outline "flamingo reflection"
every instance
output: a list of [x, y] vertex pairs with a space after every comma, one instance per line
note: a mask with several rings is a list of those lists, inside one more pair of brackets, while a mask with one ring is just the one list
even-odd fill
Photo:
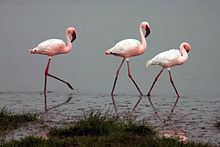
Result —
[[[138, 101], [137, 101], [132, 109], [131, 114], [133, 114], [134, 113], [142, 98], [142, 95], [140, 95]], [[114, 108], [116, 113], [118, 114], [118, 110], [115, 100], [115, 96], [113, 95], [111, 95], [112, 100]]]
[[188, 142], [188, 138], [185, 130], [178, 128], [174, 127], [176, 126], [172, 124], [174, 123], [175, 124], [174, 122], [176, 122], [174, 119], [175, 117], [173, 112], [176, 105], [178, 101], [178, 98], [172, 108], [171, 112], [170, 112], [166, 118], [161, 118], [151, 99], [151, 97], [148, 97], [148, 99], [150, 103], [150, 105], [151, 105], [154, 112], [161, 122], [162, 124], [160, 126], [159, 132], [160, 136], [162, 136], [166, 138], [175, 138], [181, 142], [185, 144], [186, 143]]
[[69, 98], [65, 101], [50, 108], [48, 108], [48, 111], [52, 109], [57, 108], [66, 104], [73, 98], [73, 95], [71, 94], [67, 97]]
[[148, 99], [152, 107], [154, 112], [159, 119], [161, 120], [161, 119], [158, 112], [157, 111], [154, 105], [151, 100], [151, 97], [148, 97]]

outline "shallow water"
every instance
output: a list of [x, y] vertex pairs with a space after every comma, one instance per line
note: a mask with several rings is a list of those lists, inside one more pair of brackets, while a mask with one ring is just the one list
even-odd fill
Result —
[[[192, 46], [192, 50], [189, 54], [189, 61], [183, 65], [172, 69], [173, 79], [181, 96], [175, 108], [174, 113], [170, 113], [176, 99], [175, 94], [169, 82], [167, 70], [163, 73], [152, 93], [151, 99], [153, 107], [147, 97], [143, 96], [132, 114], [138, 118], [145, 118], [158, 128], [166, 130], [180, 130], [186, 133], [191, 140], [208, 141], [219, 144], [219, 132], [213, 126], [219, 116], [220, 108], [220, 70], [219, 66], [220, 60], [219, 40], [220, 26], [219, 27], [220, 1], [214, 0], [208, 2], [203, 0], [196, 0], [188, 2], [182, 1], [140, 1], [106, 1], [96, 0], [89, 2], [68, 0], [64, 2], [48, 0], [43, 2], [37, 1], [19, 0], [15, 1], [9, 0], [0, 1], [0, 46], [1, 50], [0, 59], [0, 107], [5, 106], [10, 109], [18, 111], [43, 111], [44, 105], [42, 92], [44, 76], [43, 71], [47, 61], [47, 56], [28, 55], [28, 49], [49, 38], [60, 38], [65, 40], [64, 32], [67, 26], [74, 26], [77, 30], [77, 38], [73, 45], [73, 50], [67, 55], [53, 57], [50, 72], [69, 81], [77, 91], [71, 91], [61, 83], [49, 78], [48, 89], [48, 105], [50, 109], [48, 119], [53, 121], [70, 120], [82, 114], [83, 110], [88, 110], [93, 108], [114, 109], [110, 94], [116, 69], [121, 62], [121, 58], [104, 56], [103, 52], [119, 41], [126, 38], [140, 38], [138, 28], [140, 21], [148, 21], [151, 26], [151, 33], [147, 39], [148, 43], [148, 50], [141, 56], [130, 59], [133, 76], [145, 95], [160, 68], [158, 67], [145, 68], [145, 62], [161, 51], [171, 48], [177, 48], [182, 41], [188, 41]], [[116, 90], [115, 103], [118, 113], [131, 112], [140, 98], [137, 91], [131, 81], [127, 77], [125, 65], [121, 71]]]

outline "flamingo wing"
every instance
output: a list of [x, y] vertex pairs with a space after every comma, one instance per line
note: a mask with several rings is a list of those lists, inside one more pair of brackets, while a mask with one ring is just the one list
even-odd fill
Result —
[[63, 40], [57, 39], [51, 39], [44, 41], [39, 44], [38, 45], [38, 51], [48, 51], [49, 52], [51, 50], [57, 49], [63, 47], [64, 43], [65, 44]]
[[127, 40], [123, 40], [119, 42], [112, 48], [108, 50], [110, 54], [113, 54], [124, 57], [128, 57], [132, 56], [136, 54], [136, 50], [134, 50], [140, 46], [138, 45], [142, 45], [141, 44], [138, 40], [132, 39], [125, 39]]
[[64, 51], [62, 49], [66, 48], [65, 47], [65, 42], [63, 40], [57, 39], [51, 39], [44, 41], [38, 44], [38, 46], [33, 49], [32, 48], [32, 53], [35, 54], [42, 54], [50, 56], [54, 56], [55, 55], [60, 54]]
[[150, 60], [148, 61], [147, 66], [152, 65], [159, 65], [165, 67], [170, 67], [174, 65], [176, 60], [176, 58], [177, 60], [180, 55], [181, 57], [181, 54], [179, 50], [175, 49], [170, 49], [170, 50], [162, 52], [158, 54]]

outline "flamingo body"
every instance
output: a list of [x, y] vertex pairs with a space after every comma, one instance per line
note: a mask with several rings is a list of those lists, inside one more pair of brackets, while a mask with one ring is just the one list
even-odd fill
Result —
[[128, 57], [136, 56], [140, 55], [144, 53], [144, 50], [139, 46], [141, 46], [141, 42], [135, 39], [126, 39], [124, 40], [123, 40], [119, 42], [113, 47], [105, 52], [106, 55], [110, 55], [111, 54], [125, 58], [130, 58]]
[[55, 55], [68, 53], [71, 50], [66, 50], [65, 48], [66, 46], [64, 41], [59, 39], [50, 39], [45, 41], [44, 41], [38, 44], [37, 47], [36, 47], [31, 50], [30, 51], [31, 54], [40, 54], [47, 55], [51, 57]]
[[191, 47], [188, 43], [184, 42], [180, 45], [180, 50], [176, 49], [171, 49], [167, 51], [162, 52], [158, 54], [150, 60], [147, 63], [146, 61], [146, 66], [157, 65], [158, 65], [164, 68], [168, 68], [172, 67], [176, 65], [180, 65], [184, 63], [188, 60], [188, 56], [187, 51], [188, 53], [191, 49]]
[[151, 91], [159, 77], [165, 68], [168, 68], [169, 75], [170, 81], [177, 95], [177, 99], [176, 104], [179, 98], [179, 95], [176, 88], [172, 78], [170, 68], [174, 66], [183, 64], [184, 63], [188, 60], [188, 53], [191, 49], [190, 43], [184, 42], [180, 44], [180, 50], [176, 49], [171, 49], [167, 51], [162, 52], [158, 54], [150, 60], [149, 59], [147, 63], [146, 61], [146, 65], [147, 67], [153, 65], [158, 65], [162, 67], [161, 71], [159, 73], [156, 77], [147, 95], [150, 96]]
[[[132, 78], [130, 70], [129, 59], [130, 57], [137, 56], [143, 54], [147, 47], [146, 37], [150, 34], [150, 26], [148, 22], [142, 22], [139, 27], [140, 34], [141, 38], [141, 42], [135, 39], [126, 39], [121, 41], [117, 43], [111, 48], [106, 50], [105, 53], [107, 55], [112, 55], [122, 57], [123, 59], [117, 71], [112, 90], [111, 95], [113, 95], [119, 72], [125, 60], [127, 61], [128, 75], [128, 76], [132, 81], [141, 95], [143, 95], [133, 78]], [[144, 32], [145, 30], [145, 36], [144, 34], [143, 30]]]
[[157, 65], [161, 66], [165, 68], [170, 67], [172, 67], [176, 65], [182, 64], [184, 63], [180, 63], [179, 64], [178, 59], [181, 55], [180, 51], [176, 49], [170, 49], [170, 50], [162, 52], [157, 55], [153, 58], [147, 62], [147, 66], [153, 65]]
[[[50, 39], [42, 42], [37, 45], [37, 47], [33, 47], [35, 48], [29, 50], [31, 54], [39, 54], [48, 55], [50, 57], [55, 56], [53, 55], [64, 54], [69, 53], [72, 48], [72, 44], [71, 44], [76, 38], [76, 32], [75, 28], [71, 27], [67, 28], [66, 30], [67, 46], [64, 41], [59, 39]], [[70, 36], [69, 36], [70, 34], [72, 38], [70, 41]]]
[[[47, 94], [46, 96], [47, 88], [47, 77], [49, 76], [66, 84], [71, 89], [73, 89], [69, 82], [65, 81], [58, 77], [54, 76], [49, 73], [49, 68], [51, 61], [52, 56], [60, 54], [65, 54], [69, 52], [72, 48], [72, 44], [71, 44], [76, 38], [76, 32], [75, 28], [71, 27], [68, 27], [66, 30], [66, 32], [67, 46], [64, 41], [59, 39], [50, 39], [42, 42], [37, 45], [38, 46], [31, 49], [29, 49], [30, 54], [38, 54], [47, 55], [49, 58], [47, 65], [45, 69], [44, 91], [45, 107], [45, 111], [47, 111]], [[70, 38], [71, 35], [71, 40]]]

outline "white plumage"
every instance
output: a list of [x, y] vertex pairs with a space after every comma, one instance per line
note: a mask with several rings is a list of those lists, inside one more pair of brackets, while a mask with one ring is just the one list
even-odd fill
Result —
[[[39, 54], [45, 54], [43, 55], [53, 56], [55, 55], [67, 53], [67, 51], [63, 49], [65, 48], [65, 42], [63, 40], [57, 39], [50, 39], [45, 41], [44, 41], [38, 44], [37, 47], [34, 48], [33, 51]], [[62, 51], [61, 49], [62, 47]], [[67, 50], [69, 51], [71, 50]]]
[[116, 45], [107, 51], [111, 54], [114, 54], [125, 57], [129, 57], [134, 56], [139, 54], [136, 52], [140, 51], [138, 50], [140, 45], [141, 45], [140, 41], [139, 41], [135, 39], [126, 39], [124, 40], [123, 40], [119, 42], [116, 44], [114, 44]]
[[[30, 49], [29, 50], [31, 54], [39, 54], [48, 55], [49, 57], [50, 58], [55, 55], [61, 54], [65, 54], [69, 52], [72, 48], [72, 43], [76, 38], [76, 32], [75, 28], [71, 27], [70, 27], [66, 29], [66, 31], [67, 45], [63, 40], [57, 39], [51, 39], [44, 41], [40, 43], [35, 47]], [[71, 35], [71, 40], [70, 38]]]
[[158, 54], [146, 63], [146, 65], [147, 67], [153, 65], [159, 65], [163, 67], [171, 67], [177, 64], [178, 64], [178, 60], [181, 55], [180, 50], [174, 49], [170, 49], [170, 50], [162, 52]]

